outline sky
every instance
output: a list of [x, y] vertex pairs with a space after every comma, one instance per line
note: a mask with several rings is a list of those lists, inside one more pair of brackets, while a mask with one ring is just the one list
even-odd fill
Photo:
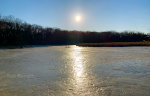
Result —
[[[0, 0], [0, 14], [3, 16], [7, 16], [11, 15], [22, 20], [27, 22], [31, 24], [37, 24], [46, 27], [58, 28], [66, 30], [71, 30], [90, 31], [95, 31], [99, 32], [104, 31], [120, 31], [118, 32], [127, 31], [138, 31], [148, 33], [150, 33], [150, 0]], [[76, 14], [81, 16], [81, 20], [80, 22], [76, 22], [74, 18], [75, 18]]]

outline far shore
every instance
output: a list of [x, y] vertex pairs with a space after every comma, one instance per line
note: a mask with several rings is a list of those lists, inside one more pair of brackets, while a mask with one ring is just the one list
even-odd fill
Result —
[[[13, 45], [13, 46], [11, 45], [11, 46], [0, 46], [0, 49], [23, 49], [23, 48], [34, 48], [34, 47], [50, 47], [50, 46], [69, 46], [69, 45], [63, 45], [63, 44], [52, 44], [52, 45], [24, 45], [24, 46], [15, 46]], [[71, 44], [70, 45], [71, 45]]]
[[83, 43], [77, 44], [77, 46], [86, 47], [124, 47], [137, 46], [150, 46], [150, 41], [144, 41], [142, 42], [115, 42], [101, 43]]
[[[82, 43], [76, 44], [76, 46], [83, 47], [127, 47], [138, 46], [136, 47], [141, 46], [150, 46], [150, 41], [144, 41], [142, 42], [114, 42], [100, 43]], [[54, 44], [50, 45], [31, 45], [17, 46], [0, 46], [0, 49], [18, 49], [27, 48], [40, 47], [44, 47], [57, 46], [69, 46], [69, 44], [67, 45], [66, 44], [62, 45], [64, 44]], [[72, 44], [70, 44], [70, 45], [74, 45]]]

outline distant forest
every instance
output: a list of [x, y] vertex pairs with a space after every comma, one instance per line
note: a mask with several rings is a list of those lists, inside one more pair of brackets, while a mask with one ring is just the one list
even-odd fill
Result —
[[127, 32], [129, 31], [123, 32], [119, 32], [111, 31], [101, 32], [79, 31], [73, 31], [63, 30], [56, 28], [47, 28], [37, 25], [34, 24], [32, 25], [22, 21], [19, 19], [15, 18], [12, 16], [0, 16], [0, 46], [22, 46], [22, 47], [26, 45], [53, 45], [51, 44], [60, 45], [66, 45], [82, 43], [92, 43], [111, 42], [127, 42], [146, 41], [150, 41], [150, 34], [147, 34], [139, 32]]

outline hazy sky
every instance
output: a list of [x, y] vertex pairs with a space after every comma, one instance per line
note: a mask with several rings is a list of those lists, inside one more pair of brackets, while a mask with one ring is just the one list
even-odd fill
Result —
[[[63, 29], [72, 30], [79, 30], [88, 31], [86, 30], [93, 31], [103, 31], [112, 30], [119, 31], [130, 30], [146, 32], [150, 32], [150, 0], [0, 0], [0, 14], [4, 16], [13, 15], [14, 17], [22, 19], [22, 20], [32, 24], [36, 24], [41, 25], [45, 27], [55, 27]], [[79, 22], [75, 22], [74, 18], [76, 14], [81, 14], [82, 20]]]

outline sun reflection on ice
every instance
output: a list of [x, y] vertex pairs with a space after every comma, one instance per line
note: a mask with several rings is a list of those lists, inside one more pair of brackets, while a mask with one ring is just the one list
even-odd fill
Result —
[[83, 73], [84, 70], [83, 65], [83, 56], [81, 52], [82, 48], [80, 47], [74, 46], [73, 48], [73, 52], [71, 53], [73, 58], [73, 67], [74, 75], [76, 82], [80, 82], [79, 81], [81, 82], [82, 81], [81, 78], [84, 74]]
[[[88, 60], [89, 60], [91, 59], [86, 56], [88, 56], [85, 52], [86, 48], [76, 46], [72, 46], [71, 48], [70, 46], [70, 51], [69, 56], [71, 57], [68, 57], [72, 60], [71, 62], [71, 66], [70, 64], [71, 68], [70, 77], [70, 82], [72, 89], [73, 94], [76, 94], [76, 96], [81, 96], [82, 93], [82, 96], [92, 96], [94, 96], [93, 95], [93, 94], [97, 94], [97, 95], [94, 95], [95, 96], [99, 96], [98, 93], [102, 90], [100, 90], [96, 87], [95, 86], [96, 81], [95, 80], [97, 79], [94, 79], [91, 71], [88, 66], [89, 66]], [[75, 95], [71, 95], [69, 96], [73, 96]], [[90, 76], [89, 74], [90, 72]], [[69, 88], [70, 90], [70, 87]]]
[[83, 70], [82, 59], [79, 55], [78, 57], [76, 57], [75, 61], [74, 70], [76, 74], [77, 77], [81, 77], [82, 75]]

